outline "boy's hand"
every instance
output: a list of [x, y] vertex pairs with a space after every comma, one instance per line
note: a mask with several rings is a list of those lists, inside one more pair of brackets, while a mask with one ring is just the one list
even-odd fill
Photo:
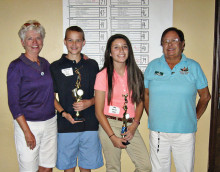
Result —
[[80, 122], [84, 122], [82, 121], [75, 121], [72, 116], [68, 113], [67, 112], [63, 112], [62, 116], [68, 120], [71, 124], [74, 124]]
[[91, 106], [91, 104], [90, 100], [84, 99], [78, 102], [73, 103], [73, 107], [75, 111], [81, 111]]

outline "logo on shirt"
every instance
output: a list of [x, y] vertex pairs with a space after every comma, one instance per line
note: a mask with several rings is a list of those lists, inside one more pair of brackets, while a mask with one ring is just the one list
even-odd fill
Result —
[[155, 71], [155, 75], [162, 76], [163, 76], [163, 72]]
[[182, 74], [188, 74], [189, 73], [188, 70], [188, 66], [187, 68], [185, 67], [181, 69], [180, 72]]

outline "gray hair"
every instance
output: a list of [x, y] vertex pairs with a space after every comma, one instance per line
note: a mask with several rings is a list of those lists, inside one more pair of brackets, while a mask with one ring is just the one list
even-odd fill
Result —
[[38, 34], [39, 32], [41, 36], [44, 40], [45, 36], [46, 33], [44, 28], [38, 21], [34, 20], [30, 20], [28, 21], [22, 25], [18, 33], [19, 36], [22, 41], [24, 41], [24, 40], [26, 36], [26, 32], [30, 30], [35, 30]]

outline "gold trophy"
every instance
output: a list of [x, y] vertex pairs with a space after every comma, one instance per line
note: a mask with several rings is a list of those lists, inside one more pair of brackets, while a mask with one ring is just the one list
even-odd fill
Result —
[[[127, 112], [128, 106], [127, 108], [128, 99], [127, 101], [128, 94], [124, 95], [121, 96], [123, 96], [125, 100], [123, 108], [125, 111], [123, 115], [123, 123], [121, 131], [121, 134], [125, 133], [126, 131], [127, 133], [127, 121], [129, 118], [129, 114]], [[123, 145], [127, 145], [131, 143], [127, 141], [128, 142], [122, 142]], [[123, 138], [127, 135], [123, 135], [122, 138]]]
[[[76, 103], [77, 102], [81, 101], [82, 97], [84, 93], [84, 92], [81, 88], [81, 75], [79, 71], [80, 68], [79, 68], [75, 70], [75, 72], [77, 75], [77, 80], [75, 86], [75, 87], [72, 91], [72, 96], [76, 99]], [[85, 121], [85, 118], [81, 115], [79, 111], [76, 111], [76, 114], [74, 118], [75, 121]]]

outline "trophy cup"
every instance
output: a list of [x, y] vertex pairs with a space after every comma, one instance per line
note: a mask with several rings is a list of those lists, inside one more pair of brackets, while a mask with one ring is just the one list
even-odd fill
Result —
[[[126, 132], [127, 132], [127, 121], [129, 118], [129, 114], [127, 112], [128, 106], [127, 108], [128, 99], [127, 101], [128, 94], [124, 95], [121, 96], [123, 96], [125, 100], [123, 108], [125, 111], [123, 115], [123, 123], [121, 133], [122, 134]], [[131, 143], [127, 141], [128, 142], [122, 142], [123, 145], [127, 145]], [[127, 135], [123, 135], [122, 138], [123, 138]]]
[[[76, 100], [76, 102], [79, 102], [81, 100], [84, 93], [82, 89], [81, 88], [81, 75], [79, 71], [80, 68], [79, 68], [75, 70], [75, 72], [77, 75], [77, 80], [75, 86], [75, 87], [72, 91], [72, 95]], [[76, 111], [76, 114], [74, 118], [75, 121], [85, 121], [85, 118], [81, 115], [79, 111]]]

